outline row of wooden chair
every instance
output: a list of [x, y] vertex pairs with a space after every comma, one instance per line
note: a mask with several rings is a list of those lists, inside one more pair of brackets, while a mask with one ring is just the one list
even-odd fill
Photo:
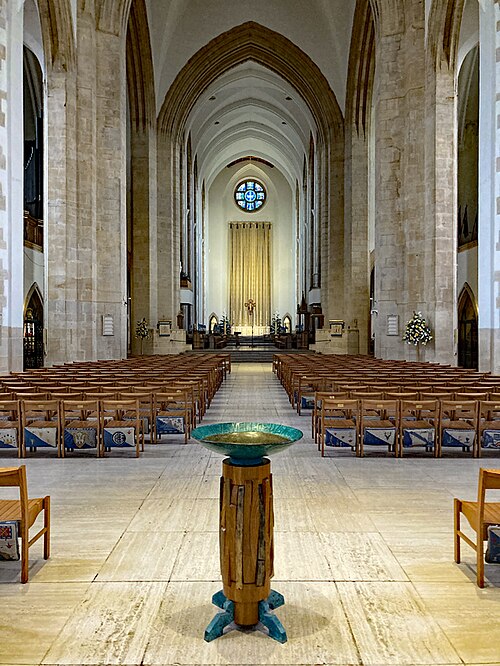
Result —
[[391, 361], [376, 359], [364, 356], [300, 356], [288, 354], [275, 354], [273, 362], [273, 368], [287, 393], [292, 406], [300, 413], [305, 400], [310, 400], [311, 395], [316, 391], [377, 393], [384, 398], [387, 392], [439, 392], [455, 394], [460, 393], [480, 394], [487, 394], [487, 399], [493, 394], [500, 394], [500, 376], [477, 372], [472, 370], [427, 363], [423, 364], [403, 361]]
[[366, 446], [382, 446], [397, 457], [402, 457], [404, 453], [419, 446], [436, 457], [441, 457], [444, 449], [461, 450], [479, 458], [483, 451], [500, 451], [500, 401], [450, 400], [440, 399], [419, 400], [391, 399], [385, 400], [357, 399], [335, 396], [322, 397], [313, 420], [313, 436], [323, 457], [327, 447], [338, 448], [350, 448], [358, 456], [364, 456]]
[[17, 450], [18, 457], [25, 457], [28, 450], [35, 451], [39, 448], [53, 448], [61, 458], [69, 451], [92, 449], [100, 456], [115, 447], [133, 447], [138, 457], [140, 450], [144, 450], [145, 435], [149, 433], [149, 441], [154, 444], [165, 434], [183, 434], [185, 443], [189, 439], [192, 428], [197, 424], [192, 400], [184, 390], [174, 390], [161, 393], [141, 393], [122, 394], [119, 399], [102, 394], [92, 398], [82, 399], [0, 400], [0, 448]]

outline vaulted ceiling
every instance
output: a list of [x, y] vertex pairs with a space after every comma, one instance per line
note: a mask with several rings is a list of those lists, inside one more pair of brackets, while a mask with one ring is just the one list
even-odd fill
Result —
[[[256, 0], [252, 3], [197, 0], [147, 0], [155, 78], [157, 109], [161, 107], [168, 89], [179, 72], [196, 52], [222, 33], [250, 20], [286, 37], [316, 63], [335, 95], [342, 110], [344, 104], [351, 30], [355, 0], [276, 0]], [[308, 153], [311, 133], [316, 136], [316, 127], [310, 111], [298, 92], [279, 75], [252, 61], [248, 61], [222, 74], [198, 99], [189, 117], [186, 129], [191, 132], [193, 152], [198, 158], [198, 172], [208, 183], [229, 163], [239, 158], [252, 155], [269, 161], [281, 171], [292, 185], [302, 174], [304, 155]]]

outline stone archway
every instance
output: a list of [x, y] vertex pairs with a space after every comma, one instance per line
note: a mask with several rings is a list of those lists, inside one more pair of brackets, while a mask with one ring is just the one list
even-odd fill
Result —
[[43, 300], [38, 286], [35, 282], [30, 289], [26, 298], [24, 313], [23, 340], [23, 370], [35, 368], [43, 367], [44, 363], [44, 343], [43, 339], [44, 315]]
[[478, 369], [478, 314], [476, 301], [470, 286], [466, 283], [461, 292], [458, 302], [458, 366], [465, 368]]
[[328, 83], [316, 64], [294, 44], [282, 35], [254, 22], [248, 22], [224, 33], [211, 41], [191, 58], [177, 76], [166, 95], [158, 120], [158, 182], [162, 184], [158, 192], [158, 237], [171, 248], [170, 259], [159, 265], [158, 280], [159, 287], [158, 298], [159, 307], [171, 312], [177, 311], [179, 299], [178, 266], [180, 228], [183, 204], [178, 187], [181, 177], [180, 153], [183, 148], [187, 119], [198, 98], [221, 74], [249, 60], [253, 61], [273, 71], [293, 86], [307, 104], [317, 126], [317, 163], [321, 165], [322, 173], [318, 174], [318, 181], [322, 186], [321, 216], [318, 226], [318, 236], [321, 240], [321, 264], [323, 268], [321, 279], [322, 299], [327, 300], [336, 293], [339, 311], [343, 312], [343, 268], [344, 254], [342, 245], [343, 211], [344, 124], [340, 108]]

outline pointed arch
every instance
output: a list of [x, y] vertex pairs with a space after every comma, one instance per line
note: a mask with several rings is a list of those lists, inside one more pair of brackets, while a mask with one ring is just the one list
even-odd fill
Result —
[[96, 0], [95, 6], [95, 10], [97, 27], [100, 31], [116, 35], [120, 35], [125, 32], [132, 2], [132, 0]]
[[334, 94], [318, 66], [299, 48], [284, 36], [266, 27], [254, 22], [247, 22], [224, 33], [212, 40], [195, 54], [180, 71], [167, 93], [159, 115], [159, 127], [162, 131], [175, 134], [183, 129], [190, 111], [198, 98], [220, 75], [244, 62], [252, 60], [270, 69], [293, 85], [306, 102], [314, 118], [323, 142], [327, 140], [331, 129], [339, 136], [343, 136], [343, 116]]
[[69, 0], [38, 0], [39, 13], [42, 32], [44, 52], [47, 64], [57, 71], [68, 72], [74, 70], [76, 63], [76, 58], [71, 9]]
[[24, 306], [23, 347], [23, 370], [29, 369], [43, 367], [44, 361], [44, 348], [43, 339], [44, 319], [43, 298], [37, 283], [35, 282], [31, 287], [26, 297]]
[[376, 29], [378, 35], [382, 34], [386, 35], [399, 34], [404, 31], [404, 4], [398, 0], [363, 0], [363, 4], [370, 3]]
[[427, 45], [433, 60], [437, 65], [443, 62], [453, 71], [456, 67], [460, 30], [465, 0], [433, 0], [428, 22]]
[[346, 126], [353, 125], [359, 135], [366, 136], [372, 97], [375, 66], [375, 24], [370, 3], [366, 0], [358, 0], [355, 11], [349, 58], [346, 103]]
[[469, 284], [466, 282], [461, 290], [458, 302], [458, 365], [465, 368], [478, 368], [478, 308], [476, 298]]
[[[35, 306], [37, 313], [43, 313], [43, 302], [44, 302], [42, 294], [38, 285], [35, 281], [30, 288], [26, 296], [24, 304], [24, 317], [25, 319], [28, 308]], [[42, 320], [43, 322], [43, 315]]]
[[156, 116], [153, 66], [149, 29], [145, 0], [134, 0], [131, 4], [128, 22], [126, 50], [127, 72], [127, 87], [129, 99], [131, 121], [136, 130], [143, 130], [154, 127]]

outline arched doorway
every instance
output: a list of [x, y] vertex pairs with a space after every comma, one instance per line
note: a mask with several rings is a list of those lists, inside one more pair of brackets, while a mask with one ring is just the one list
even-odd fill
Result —
[[465, 284], [460, 295], [458, 305], [458, 365], [465, 368], [478, 369], [478, 319], [474, 296], [468, 284]]
[[43, 367], [44, 363], [43, 328], [43, 303], [37, 286], [33, 285], [27, 299], [27, 304], [25, 308], [23, 334], [23, 366], [24, 370], [29, 369]]

